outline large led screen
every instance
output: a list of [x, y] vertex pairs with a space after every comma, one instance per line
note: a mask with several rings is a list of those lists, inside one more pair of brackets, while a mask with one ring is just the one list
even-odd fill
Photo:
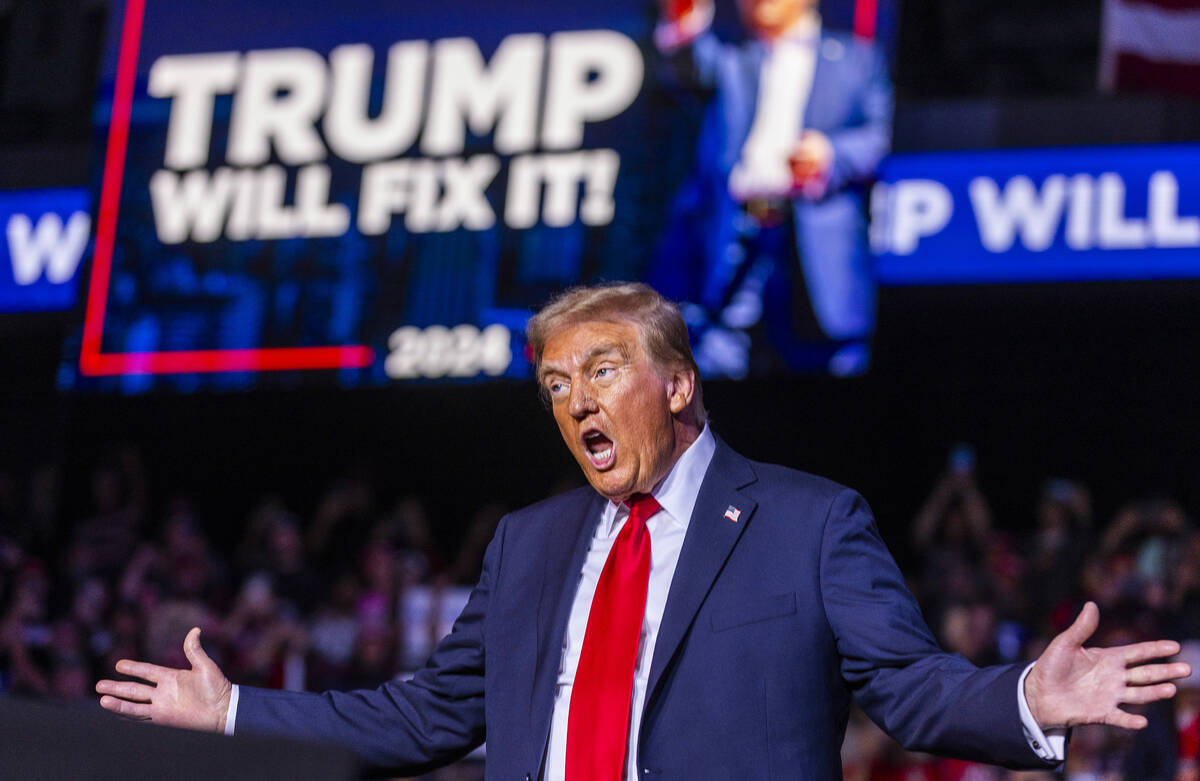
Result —
[[82, 325], [59, 379], [68, 388], [119, 390], [284, 387], [311, 382], [345, 386], [529, 376], [522, 328], [530, 313], [564, 286], [610, 280], [644, 280], [681, 303], [704, 374], [734, 378], [790, 371], [859, 373], [868, 366], [877, 292], [866, 232], [865, 195], [889, 144], [892, 96], [884, 45], [894, 24], [891, 5], [870, 0], [776, 3], [754, 0], [611, 0], [607, 2], [312, 2], [123, 0], [114, 4], [97, 115], [93, 242]]

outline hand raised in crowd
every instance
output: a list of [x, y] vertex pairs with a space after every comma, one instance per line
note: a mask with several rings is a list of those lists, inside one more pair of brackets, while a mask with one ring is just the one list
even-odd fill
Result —
[[1032, 715], [1043, 729], [1069, 727], [1087, 724], [1106, 724], [1128, 729], [1143, 729], [1148, 723], [1145, 716], [1123, 710], [1120, 705], [1140, 705], [1170, 698], [1175, 695], [1176, 687], [1171, 681], [1188, 677], [1191, 671], [1186, 663], [1143, 664], [1152, 660], [1170, 657], [1180, 652], [1179, 643], [1167, 640], [1150, 641], [1108, 648], [1086, 648], [1082, 645], [1096, 630], [1099, 620], [1099, 610], [1095, 603], [1088, 601], [1072, 625], [1054, 638], [1025, 679], [1025, 694]]
[[116, 672], [150, 682], [102, 680], [96, 684], [96, 691], [102, 695], [100, 703], [105, 709], [135, 719], [164, 725], [219, 732], [223, 732], [232, 689], [231, 683], [200, 646], [200, 628], [193, 627], [185, 638], [183, 648], [191, 670], [175, 669], [143, 662], [121, 660], [116, 663]]

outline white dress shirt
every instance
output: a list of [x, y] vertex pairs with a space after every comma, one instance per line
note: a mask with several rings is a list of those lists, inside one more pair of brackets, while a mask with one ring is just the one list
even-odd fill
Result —
[[[636, 754], [641, 716], [657, 634], [687, 528], [705, 474], [715, 451], [715, 439], [706, 425], [699, 437], [680, 457], [666, 477], [652, 493], [662, 508], [645, 522], [651, 538], [651, 564], [645, 610], [635, 668], [624, 776], [627, 781], [637, 781]], [[568, 718], [573, 683], [580, 657], [592, 601], [607, 557], [629, 514], [627, 507], [609, 502], [605, 506], [591, 540], [570, 613], [557, 682], [544, 775], [545, 781], [563, 781], [565, 774]]]
[[[623, 781], [637, 781], [637, 750], [641, 716], [658, 631], [665, 609], [666, 601], [690, 519], [705, 475], [715, 452], [715, 439], [707, 424], [698, 438], [681, 456], [661, 483], [651, 492], [662, 508], [646, 521], [651, 540], [651, 563], [644, 620], [636, 661]], [[568, 718], [573, 682], [578, 665], [593, 597], [606, 559], [629, 514], [627, 507], [609, 502], [605, 506], [592, 537], [573, 601], [563, 645], [543, 777], [544, 781], [564, 781]], [[1030, 712], [1024, 693], [1024, 679], [1034, 665], [1030, 664], [1019, 679], [1017, 696], [1024, 734], [1034, 752], [1047, 761], [1062, 761], [1065, 756], [1065, 730], [1041, 730]], [[233, 735], [240, 687], [233, 685], [224, 734]]]
[[741, 150], [740, 158], [730, 173], [729, 188], [731, 195], [739, 201], [761, 198], [786, 197], [793, 189], [793, 178], [789, 159], [799, 140], [814, 79], [821, 28], [820, 16], [814, 10], [803, 17], [777, 40], [765, 43], [767, 50], [761, 67], [756, 106], [750, 130]]

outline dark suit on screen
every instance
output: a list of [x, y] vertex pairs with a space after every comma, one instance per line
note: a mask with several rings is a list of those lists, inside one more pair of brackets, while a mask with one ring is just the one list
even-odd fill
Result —
[[[894, 737], [911, 747], [999, 763], [1042, 766], [1023, 736], [1017, 702], [1018, 665], [981, 669], [939, 650], [878, 533], [866, 503], [853, 491], [801, 472], [749, 461], [720, 442], [704, 479], [672, 582], [652, 661], [638, 750], [639, 776], [675, 779], [840, 779], [839, 752], [851, 697]], [[564, 634], [583, 559], [605, 500], [586, 487], [506, 515], [488, 549], [481, 579], [451, 633], [410, 683], [388, 683], [373, 691], [315, 694], [241, 688], [236, 731], [278, 732], [347, 744], [369, 763], [413, 774], [460, 757], [487, 737], [487, 779], [538, 778], [548, 735]], [[724, 516], [730, 506], [741, 510], [736, 523]]]
[[[884, 54], [876, 47], [845, 34], [824, 30], [816, 43], [816, 63], [801, 129], [819, 130], [829, 139], [834, 152], [825, 195], [815, 200], [796, 197], [787, 201], [788, 216], [783, 247], [767, 250], [746, 244], [744, 209], [730, 194], [730, 175], [739, 160], [753, 124], [768, 45], [754, 37], [738, 44], [722, 42], [710, 31], [667, 57], [666, 80], [682, 87], [708, 89], [712, 95], [699, 135], [695, 169], [674, 202], [669, 226], [660, 250], [665, 265], [702, 259], [702, 273], [686, 275], [701, 283], [673, 280], [664, 272], [656, 281], [669, 296], [695, 301], [714, 314], [727, 304], [737, 285], [736, 280], [764, 251], [780, 255], [773, 261], [781, 266], [795, 257], [800, 262], [814, 315], [825, 337], [834, 340], [868, 339], [874, 329], [876, 284], [872, 258], [868, 247], [865, 208], [866, 187], [890, 146], [893, 95]], [[768, 325], [776, 336], [776, 347], [790, 363], [785, 325], [771, 322], [769, 306]]]

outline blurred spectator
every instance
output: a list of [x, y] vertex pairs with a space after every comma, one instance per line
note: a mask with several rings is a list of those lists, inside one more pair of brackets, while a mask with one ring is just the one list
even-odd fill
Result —
[[133, 448], [123, 447], [97, 466], [92, 471], [90, 486], [94, 514], [75, 524], [67, 554], [68, 574], [75, 579], [91, 574], [111, 575], [116, 573], [137, 547], [144, 520], [147, 501], [147, 488], [144, 467], [140, 454]]
[[225, 592], [228, 572], [221, 558], [214, 552], [191, 502], [181, 497], [176, 497], [171, 501], [162, 532], [159, 566], [165, 569], [164, 576], [168, 595], [178, 599], [204, 599], [211, 602], [221, 602], [228, 596]]
[[[291, 605], [281, 602], [274, 590], [271, 578], [267, 573], [256, 573], [245, 581], [231, 612], [222, 624], [221, 631], [229, 646], [228, 674], [233, 679], [247, 684], [277, 688], [303, 688], [303, 673], [297, 670], [297, 661], [303, 657], [307, 640], [303, 626]], [[187, 633], [184, 626], [181, 634], [176, 633], [176, 647], [182, 647], [177, 639]]]
[[44, 465], [34, 470], [30, 478], [30, 482], [22, 543], [25, 549], [33, 555], [46, 557], [59, 548], [59, 543], [62, 484], [62, 473], [60, 468], [54, 465]]
[[1027, 588], [1034, 611], [1040, 615], [1048, 615], [1076, 596], [1077, 576], [1091, 547], [1091, 497], [1086, 488], [1074, 482], [1063, 479], [1050, 479], [1044, 484], [1036, 509], [1036, 525], [1026, 545], [1029, 562], [1029, 577]]
[[480, 508], [472, 518], [462, 543], [450, 569], [450, 580], [455, 583], [470, 586], [477, 582], [481, 572], [484, 553], [506, 511], [503, 505], [491, 503]]
[[275, 593], [298, 614], [311, 612], [321, 594], [322, 584], [316, 573], [307, 566], [302, 535], [295, 520], [289, 517], [277, 517], [270, 530], [268, 542], [268, 570], [272, 577]]
[[1170, 602], [1174, 617], [1170, 624], [1179, 633], [1178, 637], [1200, 638], [1200, 532], [1192, 532], [1181, 546], [1181, 553], [1172, 574], [1172, 590]]
[[214, 615], [202, 603], [168, 601], [160, 604], [147, 616], [144, 646], [145, 657], [150, 663], [179, 668], [191, 667], [183, 653], [181, 638], [193, 627], [197, 626], [211, 635], [218, 624]]
[[342, 569], [350, 567], [375, 523], [374, 502], [374, 492], [365, 480], [345, 478], [334, 482], [318, 501], [311, 525], [306, 533], [306, 547], [317, 562], [327, 569]]
[[405, 550], [409, 565], [420, 568], [422, 577], [441, 575], [446, 569], [444, 558], [434, 542], [430, 520], [424, 504], [419, 497], [409, 495], [400, 499], [384, 520], [378, 532], [387, 535]]
[[59, 498], [61, 494], [61, 472], [56, 466], [41, 466], [30, 472], [28, 491], [23, 493], [18, 479], [10, 473], [0, 473], [0, 545], [10, 544], [30, 555], [47, 558], [58, 549], [59, 521]]
[[1191, 677], [1177, 682], [1178, 694], [1173, 701], [1157, 703], [1146, 710], [1149, 726], [1134, 738], [1133, 745], [1123, 764], [1124, 777], [1141, 781], [1198, 781], [1200, 777], [1200, 640], [1188, 640], [1183, 643], [1178, 659], [1191, 665], [1193, 671]]
[[1114, 558], [1129, 558], [1134, 568], [1133, 575], [1143, 590], [1143, 596], [1148, 606], [1159, 609], [1165, 606], [1168, 596], [1167, 578], [1185, 551], [1185, 544], [1192, 528], [1182, 508], [1174, 502], [1164, 498], [1131, 504], [1121, 509], [1110, 525], [1102, 541], [1103, 553]]
[[0, 472], [0, 533], [15, 536], [19, 533], [21, 525], [20, 518], [20, 504], [18, 484], [14, 476], [7, 472]]
[[49, 695], [50, 685], [46, 676], [45, 654], [50, 642], [50, 633], [48, 609], [49, 579], [44, 565], [39, 561], [30, 559], [24, 562], [16, 574], [8, 609], [0, 621], [0, 645], [6, 658], [5, 689], [21, 694], [34, 695]]
[[355, 610], [357, 597], [357, 580], [353, 574], [346, 573], [336, 579], [330, 591], [329, 597], [318, 606], [309, 624], [309, 656], [308, 679], [309, 687], [318, 690], [338, 687], [346, 677], [358, 638], [358, 623]]
[[299, 525], [299, 520], [286, 506], [278, 496], [266, 496], [251, 513], [236, 552], [236, 558], [239, 571], [243, 574], [268, 570], [271, 565], [271, 544], [274, 531], [280, 523]]
[[374, 688], [397, 675], [395, 633], [391, 626], [375, 625], [367, 625], [358, 632], [351, 661], [344, 676], [344, 684], [349, 688]]
[[983, 666], [997, 663], [1001, 661], [997, 654], [996, 643], [996, 619], [994, 607], [988, 602], [982, 600], [969, 603], [960, 603], [952, 604], [943, 611], [938, 634], [939, 639], [946, 650], [961, 654], [976, 665]]
[[985, 573], [981, 566], [988, 547], [991, 530], [991, 511], [976, 481], [973, 452], [960, 445], [952, 453], [948, 469], [939, 479], [914, 519], [911, 532], [911, 544], [920, 561], [919, 596], [924, 599], [926, 608], [935, 616], [955, 601], [979, 601], [986, 589]]

